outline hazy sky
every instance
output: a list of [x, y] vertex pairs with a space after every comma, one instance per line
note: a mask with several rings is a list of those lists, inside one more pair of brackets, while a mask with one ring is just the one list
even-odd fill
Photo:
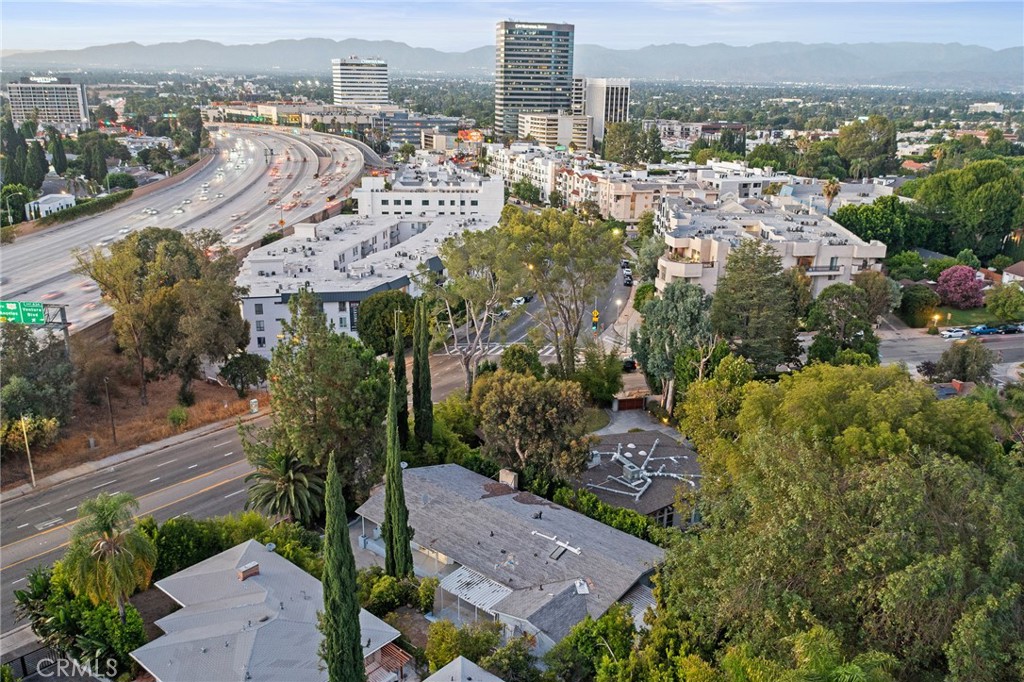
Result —
[[892, 1], [884, 0], [793, 2], [786, 0], [661, 0], [657, 1], [591, 0], [552, 2], [505, 0], [479, 0], [475, 2], [412, 0], [337, 1], [269, 0], [1, 0], [2, 49], [66, 49], [129, 41], [147, 44], [201, 38], [229, 44], [268, 42], [277, 39], [309, 37], [387, 39], [448, 51], [460, 51], [494, 43], [494, 22], [508, 18], [530, 21], [562, 21], [576, 24], [576, 43], [597, 44], [617, 49], [676, 42], [694, 45], [715, 42], [738, 45], [777, 41], [820, 42], [956, 42], [1004, 49], [1024, 43], [1024, 2], [948, 2], [929, 0]]

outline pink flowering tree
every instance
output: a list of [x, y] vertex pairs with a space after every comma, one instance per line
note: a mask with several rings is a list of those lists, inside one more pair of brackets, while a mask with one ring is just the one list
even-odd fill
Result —
[[943, 304], [960, 309], [968, 309], [981, 307], [985, 301], [982, 292], [984, 283], [976, 279], [976, 271], [971, 267], [964, 265], [957, 265], [948, 268], [939, 275], [937, 291]]

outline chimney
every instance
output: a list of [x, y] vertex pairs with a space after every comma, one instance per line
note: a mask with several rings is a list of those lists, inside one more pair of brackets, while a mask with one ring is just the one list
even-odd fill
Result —
[[515, 472], [508, 469], [501, 469], [499, 472], [499, 482], [512, 488], [518, 490], [518, 474]]
[[951, 383], [957, 394], [962, 394], [964, 387], [963, 382], [957, 379], [951, 379]]
[[253, 561], [238, 567], [238, 580], [243, 581], [254, 576], [259, 575], [259, 565], [257, 561]]

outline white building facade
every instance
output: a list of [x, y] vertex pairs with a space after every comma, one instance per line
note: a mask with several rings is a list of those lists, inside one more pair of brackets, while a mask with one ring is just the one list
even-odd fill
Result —
[[32, 220], [37, 219], [77, 205], [74, 194], [49, 194], [27, 203], [24, 206], [26, 220]]
[[589, 116], [559, 112], [557, 113], [523, 113], [519, 114], [518, 138], [524, 140], [533, 140], [538, 144], [551, 148], [569, 148], [589, 150], [593, 147], [593, 119]]
[[630, 79], [622, 78], [601, 78], [575, 77], [574, 82], [572, 110], [574, 114], [590, 116], [593, 120], [593, 139], [603, 140], [607, 124], [625, 122], [629, 120]]
[[352, 106], [384, 105], [389, 103], [389, 80], [387, 63], [379, 59], [363, 59], [356, 57], [350, 57], [346, 59], [332, 59], [332, 76], [334, 105]]
[[17, 127], [25, 122], [36, 118], [41, 126], [52, 126], [61, 132], [67, 134], [91, 128], [85, 86], [79, 83], [72, 83], [70, 79], [61, 77], [35, 76], [22, 78], [17, 82], [7, 84], [13, 123]]

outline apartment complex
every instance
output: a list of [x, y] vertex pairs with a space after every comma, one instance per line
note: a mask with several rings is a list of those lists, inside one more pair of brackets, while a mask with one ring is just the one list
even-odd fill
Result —
[[500, 180], [485, 178], [448, 166], [401, 168], [389, 177], [364, 177], [362, 187], [352, 192], [359, 205], [359, 216], [338, 216], [319, 223], [296, 224], [294, 234], [250, 252], [242, 263], [236, 283], [249, 291], [241, 302], [242, 314], [252, 328], [248, 352], [268, 357], [283, 335], [283, 322], [289, 318], [288, 299], [304, 288], [320, 296], [328, 322], [336, 332], [358, 337], [358, 316], [360, 303], [375, 292], [397, 289], [419, 294], [412, 276], [422, 264], [437, 272], [442, 268], [436, 252], [442, 240], [468, 230], [484, 230], [496, 224], [505, 200]]
[[523, 113], [519, 114], [518, 139], [533, 140], [540, 145], [551, 148], [567, 148], [571, 146], [576, 149], [589, 150], [593, 145], [593, 120], [590, 116], [573, 114], [564, 111], [556, 113]]
[[19, 126], [25, 122], [35, 118], [42, 126], [52, 126], [63, 133], [71, 133], [90, 128], [90, 123], [85, 86], [63, 77], [34, 76], [22, 78], [18, 81], [9, 83], [8, 88], [12, 119], [15, 126]]
[[597, 140], [603, 140], [605, 128], [607, 124], [629, 121], [630, 80], [625, 78], [598, 78], [574, 77], [573, 82], [572, 109], [573, 114], [590, 116], [593, 120], [593, 137]]
[[389, 89], [388, 68], [385, 61], [378, 59], [363, 59], [356, 57], [350, 57], [346, 59], [332, 59], [332, 69], [334, 105], [359, 106], [364, 105], [387, 104], [389, 100]]
[[570, 110], [573, 84], [574, 26], [570, 24], [530, 23], [503, 20], [497, 24], [495, 86], [495, 134], [500, 135], [517, 135], [519, 128], [519, 113], [553, 113]]
[[774, 208], [760, 199], [749, 198], [741, 201], [729, 199], [716, 206], [710, 206], [684, 198], [669, 198], [662, 202], [656, 219], [664, 232], [666, 252], [658, 261], [658, 274], [655, 284], [658, 291], [677, 280], [700, 285], [708, 293], [714, 293], [719, 278], [724, 273], [729, 253], [745, 240], [756, 239], [770, 244], [781, 256], [783, 268], [798, 267], [810, 277], [812, 295], [816, 297], [825, 287], [837, 283], [850, 283], [854, 275], [864, 270], [879, 270], [886, 253], [886, 245], [876, 240], [866, 242], [826, 216], [794, 214]]

